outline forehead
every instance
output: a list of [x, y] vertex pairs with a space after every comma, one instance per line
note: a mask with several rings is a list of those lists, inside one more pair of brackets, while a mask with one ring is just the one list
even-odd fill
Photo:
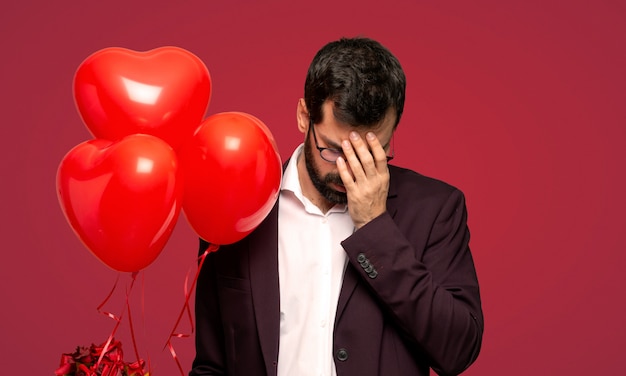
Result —
[[340, 141], [347, 138], [350, 131], [355, 131], [363, 137], [369, 132], [375, 133], [383, 145], [390, 140], [395, 129], [396, 121], [396, 112], [393, 108], [389, 108], [385, 116], [381, 121], [370, 126], [358, 125], [349, 124], [338, 120], [334, 115], [333, 106], [332, 102], [328, 101], [323, 105], [322, 112], [323, 120], [318, 124], [316, 124], [316, 128], [323, 129], [323, 134], [327, 137], [322, 137], [327, 141]]

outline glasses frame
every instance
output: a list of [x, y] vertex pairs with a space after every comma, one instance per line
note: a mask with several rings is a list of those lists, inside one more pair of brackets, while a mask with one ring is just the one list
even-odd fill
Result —
[[[320, 147], [317, 139], [314, 124], [312, 120], [310, 120], [310, 127], [312, 131], [314, 139], [315, 147], [319, 152], [321, 158], [327, 162], [336, 164], [337, 159], [342, 156], [346, 159], [342, 149], [324, 147]], [[386, 156], [388, 162], [392, 160], [395, 156], [395, 138], [393, 134], [390, 143], [390, 150], [391, 154]], [[324, 156], [326, 152], [326, 157]]]

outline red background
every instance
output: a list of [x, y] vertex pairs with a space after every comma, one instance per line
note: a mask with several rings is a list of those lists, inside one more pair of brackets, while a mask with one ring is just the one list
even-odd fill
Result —
[[[2, 167], [2, 249], [0, 294], [3, 374], [52, 375], [62, 352], [72, 351], [76, 345], [105, 341], [114, 323], [95, 310], [110, 290], [117, 274], [102, 264], [84, 248], [65, 221], [56, 198], [55, 173], [61, 158], [75, 145], [91, 138], [74, 106], [71, 88], [74, 70], [90, 54], [105, 47], [118, 46], [142, 51], [171, 44], [190, 50], [204, 61], [213, 76], [213, 96], [207, 114], [233, 110], [247, 112], [261, 118], [275, 134], [283, 158], [304, 138], [296, 129], [295, 112], [308, 65], [316, 50], [332, 39], [360, 34], [378, 39], [398, 56], [408, 76], [406, 111], [397, 133], [395, 163], [449, 181], [467, 193], [473, 252], [482, 288], [486, 325], [482, 354], [466, 375], [579, 375], [620, 373], [626, 348], [625, 293], [624, 213], [626, 208], [623, 145], [626, 138], [626, 6], [623, 1], [419, 1], [415, 0], [298, 2], [294, 1], [64, 1], [30, 1], [4, 3], [0, 18], [1, 57], [0, 68]], [[170, 241], [157, 261], [145, 270], [145, 320], [141, 320], [140, 287], [132, 297], [134, 318], [142, 357], [150, 357], [155, 376], [178, 374], [170, 354], [162, 349], [182, 305], [184, 277], [195, 261], [196, 239], [182, 216]], [[180, 338], [174, 344], [187, 371], [193, 356], [193, 340]], [[126, 323], [118, 330], [129, 360], [134, 357]], [[106, 308], [119, 314], [122, 306], [123, 291], [120, 287]]]

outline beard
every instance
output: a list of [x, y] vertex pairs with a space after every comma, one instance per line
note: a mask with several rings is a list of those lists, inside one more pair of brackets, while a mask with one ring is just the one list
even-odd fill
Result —
[[304, 146], [305, 161], [305, 165], [310, 178], [314, 186], [321, 195], [329, 202], [335, 204], [347, 204], [347, 195], [345, 192], [341, 192], [331, 188], [329, 184], [334, 183], [334, 184], [343, 185], [340, 175], [337, 173], [329, 173], [322, 177], [314, 159], [310, 139], [308, 139]]

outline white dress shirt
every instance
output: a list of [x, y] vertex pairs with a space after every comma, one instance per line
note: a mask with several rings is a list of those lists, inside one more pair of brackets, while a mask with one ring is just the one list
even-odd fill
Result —
[[303, 195], [298, 177], [297, 160], [303, 149], [302, 144], [294, 152], [283, 175], [278, 216], [278, 253], [280, 296], [280, 337], [278, 367], [278, 376], [337, 376], [333, 356], [333, 329], [337, 304], [347, 260], [347, 256], [340, 243], [354, 232], [354, 226], [346, 206], [337, 204], [324, 214]]

